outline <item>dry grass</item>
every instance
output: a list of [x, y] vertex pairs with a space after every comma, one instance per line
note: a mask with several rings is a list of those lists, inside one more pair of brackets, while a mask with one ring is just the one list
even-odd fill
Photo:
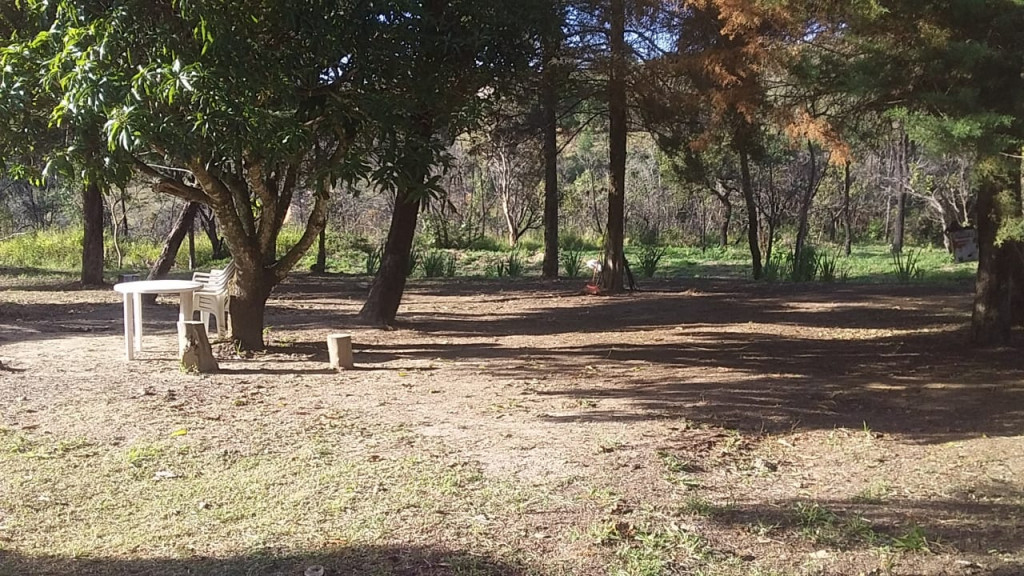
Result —
[[[422, 284], [408, 297], [400, 330], [382, 331], [351, 327], [359, 296], [350, 281], [312, 278], [291, 283], [272, 302], [269, 337], [277, 345], [266, 354], [244, 361], [221, 349], [222, 374], [200, 377], [178, 373], [172, 356], [174, 304], [147, 311], [147, 350], [137, 362], [122, 361], [117, 297], [105, 291], [0, 290], [0, 360], [13, 371], [0, 371], [0, 574], [301, 574], [307, 565], [324, 565], [328, 574], [690, 574], [752, 576], [803, 574], [1018, 574], [1024, 564], [1022, 402], [1018, 350], [972, 353], [959, 345], [967, 295], [953, 288], [864, 287], [832, 291], [707, 283], [619, 299], [584, 298], [559, 285], [480, 283]], [[327, 372], [323, 336], [342, 326], [355, 331], [357, 371]]]

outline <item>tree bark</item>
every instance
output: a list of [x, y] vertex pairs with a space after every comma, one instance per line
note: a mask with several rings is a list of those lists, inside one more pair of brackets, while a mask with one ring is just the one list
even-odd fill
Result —
[[852, 178], [849, 160], [844, 165], [844, 174], [842, 206], [842, 212], [844, 232], [844, 253], [848, 258], [852, 252], [852, 221], [851, 204], [850, 200], [852, 184]]
[[719, 245], [724, 248], [728, 246], [728, 238], [733, 210], [732, 204], [729, 198], [729, 190], [720, 182], [716, 182], [716, 188], [714, 192], [720, 203], [722, 208], [722, 219], [719, 230]]
[[312, 268], [312, 271], [318, 273], [324, 273], [326, 270], [326, 227], [320, 231], [318, 238], [318, 249], [315, 263]]
[[264, 333], [264, 323], [266, 304], [275, 283], [271, 273], [263, 269], [252, 271], [239, 266], [236, 269], [235, 293], [231, 298], [229, 315], [232, 340], [239, 349], [247, 351], [261, 350], [265, 348]]
[[[1000, 222], [1007, 217], [1020, 216], [1021, 196], [1021, 185], [1019, 177], [1010, 176], [1010, 161], [1004, 158], [989, 159], [997, 168], [986, 171], [982, 174], [977, 197], [977, 226], [979, 249], [979, 258], [971, 330], [972, 343], [981, 346], [1000, 346], [1010, 343], [1013, 318], [1014, 292], [1020, 289], [1019, 282], [1022, 264], [1017, 252], [1018, 242], [1006, 240], [997, 246], [996, 239]], [[999, 196], [1004, 190], [1010, 197], [1000, 205]]]
[[559, 270], [559, 197], [557, 167], [557, 97], [554, 74], [551, 68], [554, 57], [552, 48], [548, 47], [545, 62], [542, 91], [543, 127], [544, 194], [544, 241], [545, 247], [542, 274], [545, 278], [557, 278]]
[[406, 283], [408, 268], [420, 206], [420, 200], [412, 197], [411, 191], [403, 189], [397, 194], [390, 227], [380, 267], [370, 289], [369, 295], [358, 316], [361, 321], [373, 325], [387, 326], [394, 323]]
[[895, 158], [896, 166], [896, 176], [898, 192], [897, 197], [897, 207], [894, 225], [892, 251], [896, 253], [901, 253], [905, 240], [905, 227], [907, 198], [908, 196], [906, 191], [910, 185], [910, 175], [908, 154], [909, 142], [909, 137], [903, 132], [896, 148]]
[[798, 225], [794, 251], [794, 264], [801, 262], [801, 256], [805, 246], [809, 228], [809, 211], [813, 200], [816, 187], [817, 177], [817, 168], [816, 157], [813, 145], [809, 139], [807, 142], [807, 148], [809, 155], [809, 171], [807, 185], [800, 200], [798, 216]]
[[209, 208], [201, 207], [199, 214], [201, 226], [211, 243], [212, 249], [212, 259], [217, 260], [223, 259], [230, 256], [225, 240], [219, 234], [215, 214]]
[[189, 226], [187, 234], [188, 244], [188, 266], [190, 270], [195, 270], [197, 267], [197, 262], [195, 246], [194, 221], [194, 217], [193, 220], [192, 225]]
[[752, 261], [752, 273], [755, 280], [762, 279], [763, 271], [758, 236], [759, 227], [758, 222], [757, 208], [754, 197], [753, 186], [750, 173], [748, 152], [742, 149], [738, 151], [740, 161], [741, 187], [745, 202], [748, 220], [748, 240]]
[[187, 202], [178, 216], [164, 243], [160, 256], [150, 271], [147, 280], [165, 278], [173, 266], [181, 244], [189, 230], [200, 205], [194, 202]]
[[82, 254], [81, 285], [86, 286], [103, 286], [104, 259], [104, 216], [102, 192], [97, 177], [91, 177], [83, 189], [83, 218], [84, 230]]
[[[147, 280], [152, 280], [165, 278], [174, 264], [176, 256], [185, 237], [192, 226], [193, 220], [200, 206], [197, 202], [187, 202], [178, 216], [170, 232], [165, 240], [161, 253], [148, 275]], [[142, 296], [144, 302], [151, 304], [156, 300], [157, 294], [147, 294]]]
[[625, 266], [624, 255], [624, 223], [625, 171], [627, 147], [626, 57], [625, 28], [625, 0], [610, 0], [610, 32], [611, 66], [608, 83], [609, 97], [609, 171], [611, 183], [608, 195], [608, 217], [605, 235], [604, 260], [600, 288], [603, 293], [614, 294], [624, 291], [623, 275]]

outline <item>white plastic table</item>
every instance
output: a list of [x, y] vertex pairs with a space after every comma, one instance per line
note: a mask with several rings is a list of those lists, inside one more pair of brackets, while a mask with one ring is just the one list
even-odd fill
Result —
[[135, 352], [142, 352], [142, 333], [143, 329], [141, 295], [146, 294], [179, 294], [179, 321], [191, 320], [193, 313], [193, 293], [202, 287], [202, 283], [183, 280], [147, 280], [120, 283], [113, 286], [113, 290], [123, 294], [124, 300], [124, 323], [126, 360], [133, 360]]

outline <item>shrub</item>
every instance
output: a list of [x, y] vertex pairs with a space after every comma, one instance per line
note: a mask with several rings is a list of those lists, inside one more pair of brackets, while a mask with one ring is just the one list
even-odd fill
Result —
[[375, 251], [373, 242], [365, 236], [349, 233], [337, 235], [336, 239], [332, 239], [332, 234], [328, 233], [328, 248], [331, 250], [343, 251], [341, 250], [349, 250], [361, 252], [368, 254]]
[[371, 276], [376, 275], [380, 268], [383, 251], [383, 247], [379, 247], [379, 248], [369, 251], [366, 256], [365, 269], [366, 274]]
[[806, 244], [799, 255], [791, 254], [789, 260], [791, 265], [790, 272], [790, 279], [795, 282], [808, 282], [812, 281], [816, 278], [818, 270], [818, 251], [813, 247]]
[[597, 243], [589, 240], [578, 234], [570, 232], [566, 232], [559, 235], [559, 245], [561, 250], [588, 250], [595, 251], [600, 249]]
[[768, 259], [764, 264], [762, 270], [762, 279], [767, 282], [778, 282], [782, 277], [782, 273], [784, 266], [784, 261], [781, 255], [775, 254]]
[[524, 263], [518, 252], [514, 250], [504, 255], [499, 256], [487, 269], [488, 275], [496, 276], [500, 278], [505, 276], [512, 277], [517, 277], [522, 275], [524, 267]]
[[645, 225], [636, 233], [636, 239], [638, 244], [644, 246], [654, 246], [660, 244], [660, 230], [655, 226]]
[[529, 253], [540, 251], [544, 249], [544, 245], [543, 240], [533, 236], [529, 237], [521, 237], [516, 246], [516, 247]]
[[840, 268], [839, 263], [839, 256], [838, 252], [821, 252], [818, 257], [817, 267], [819, 280], [823, 282], [833, 282], [837, 280], [845, 280], [848, 274], [846, 267]]
[[645, 279], [653, 277], [661, 260], [667, 252], [667, 248], [653, 245], [642, 245], [639, 250], [638, 257], [638, 263]]
[[518, 251], [512, 251], [508, 253], [506, 260], [506, 269], [508, 277], [517, 277], [521, 276], [524, 270], [525, 264]]
[[426, 254], [422, 259], [422, 269], [425, 277], [431, 278], [438, 277], [453, 277], [455, 273], [455, 257], [451, 254], [437, 249]]
[[898, 281], [904, 283], [910, 282], [921, 278], [923, 274], [923, 270], [919, 266], [921, 250], [910, 250], [906, 252], [898, 251], [893, 251], [891, 255], [893, 271]]
[[584, 253], [582, 249], [566, 249], [561, 252], [561, 263], [567, 277], [574, 278], [578, 277], [582, 271], [583, 263], [583, 255]]
[[496, 239], [488, 236], [482, 236], [472, 241], [469, 245], [469, 249], [474, 250], [494, 252], [502, 251], [501, 250], [500, 242]]

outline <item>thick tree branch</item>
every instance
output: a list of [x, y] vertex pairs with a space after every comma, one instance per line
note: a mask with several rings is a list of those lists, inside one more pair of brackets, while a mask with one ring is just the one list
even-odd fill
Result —
[[329, 190], [322, 178], [318, 183], [315, 195], [315, 203], [308, 219], [306, 229], [296, 244], [291, 247], [284, 256], [273, 265], [270, 271], [277, 282], [282, 281], [312, 245], [326, 225], [326, 219], [329, 203]]
[[156, 182], [153, 186], [154, 191], [177, 197], [191, 202], [195, 202], [206, 205], [211, 204], [211, 199], [201, 189], [188, 185], [181, 181], [166, 176], [136, 157], [132, 156], [132, 162], [137, 171], [147, 176], [156, 180]]

